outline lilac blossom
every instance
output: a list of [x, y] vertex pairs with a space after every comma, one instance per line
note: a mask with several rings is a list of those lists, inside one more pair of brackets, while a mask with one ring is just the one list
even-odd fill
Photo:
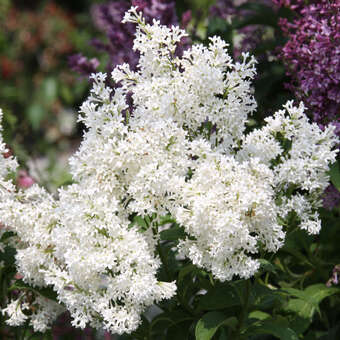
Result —
[[32, 186], [35, 182], [33, 178], [24, 170], [20, 170], [18, 173], [17, 179], [17, 183], [18, 187], [23, 188], [28, 188]]
[[329, 185], [326, 189], [324, 193], [323, 200], [323, 207], [330, 210], [336, 207], [340, 204], [340, 193], [333, 185]]
[[96, 72], [96, 70], [99, 65], [99, 61], [95, 58], [90, 59], [90, 60], [86, 57], [79, 53], [74, 55], [73, 55], [68, 58], [68, 62], [71, 69], [82, 75], [86, 76], [92, 73]]
[[[132, 69], [136, 69], [140, 54], [132, 49], [135, 29], [135, 25], [130, 23], [128, 24], [122, 24], [124, 14], [132, 5], [137, 7], [142, 12], [146, 22], [151, 23], [153, 19], [159, 20], [161, 24], [168, 26], [179, 24], [175, 9], [175, 2], [170, 0], [138, 0], [126, 1], [120, 0], [118, 1], [111, 1], [93, 5], [91, 9], [92, 20], [97, 29], [105, 34], [107, 39], [106, 43], [98, 39], [92, 39], [90, 43], [93, 46], [99, 51], [106, 53], [109, 57], [109, 61], [106, 67], [107, 72], [111, 72], [115, 66], [124, 63], [128, 63]], [[94, 59], [89, 60], [81, 54], [77, 54], [70, 57], [69, 62], [70, 67], [75, 71], [84, 75], [89, 75], [95, 71], [99, 65], [98, 61]], [[182, 20], [186, 25], [190, 20], [190, 13], [185, 13]], [[182, 42], [187, 45], [187, 41]]]
[[324, 0], [310, 1], [306, 4], [306, 1], [300, 0], [274, 0], [277, 4], [286, 6], [295, 11], [296, 17], [291, 23], [286, 19], [280, 19], [280, 26], [289, 39], [282, 49], [281, 56], [287, 67], [288, 73], [292, 80], [287, 87], [293, 91], [299, 100], [303, 100], [309, 108], [313, 120], [322, 126], [331, 123], [336, 125], [338, 135], [340, 135], [340, 2]]
[[[283, 31], [288, 36], [288, 41], [282, 49], [281, 56], [287, 68], [287, 73], [291, 78], [290, 83], [286, 85], [295, 95], [298, 100], [303, 100], [309, 108], [311, 117], [322, 128], [331, 123], [336, 126], [336, 134], [340, 137], [340, 2], [336, 1], [320, 0], [309, 1], [299, 0], [273, 0], [277, 5], [289, 7], [297, 15], [292, 23], [282, 18], [279, 23]], [[331, 184], [326, 190], [323, 199], [324, 208], [332, 209], [340, 204], [340, 192]]]

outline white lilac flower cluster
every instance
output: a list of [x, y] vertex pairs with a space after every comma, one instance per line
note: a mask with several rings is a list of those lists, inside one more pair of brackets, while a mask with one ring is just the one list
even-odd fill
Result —
[[[13, 183], [8, 180], [11, 173], [15, 172], [18, 166], [17, 162], [10, 154], [9, 150], [7, 149], [2, 137], [2, 126], [1, 124], [3, 113], [0, 107], [0, 202], [6, 202], [9, 196], [9, 192], [14, 191], [15, 187]], [[0, 220], [0, 251], [4, 251], [5, 244], [1, 241], [2, 237], [6, 230]]]
[[[215, 278], [224, 281], [235, 277], [248, 278], [258, 270], [259, 264], [254, 255], [261, 250], [276, 251], [284, 244], [284, 221], [291, 212], [297, 215], [301, 228], [316, 234], [321, 227], [316, 208], [320, 206], [320, 195], [327, 185], [329, 164], [335, 161], [337, 140], [331, 126], [322, 131], [305, 117], [303, 104], [296, 108], [290, 101], [260, 128], [246, 134], [248, 116], [257, 108], [252, 94], [251, 81], [255, 74], [255, 60], [244, 53], [242, 62], [233, 62], [227, 52], [227, 45], [220, 39], [213, 36], [208, 47], [195, 45], [180, 58], [175, 56], [176, 45], [186, 33], [176, 27], [168, 28], [156, 22], [147, 25], [135, 7], [125, 14], [125, 21], [138, 24], [134, 47], [140, 54], [138, 71], [131, 71], [127, 64], [119, 65], [112, 73], [113, 80], [121, 85], [114, 91], [105, 85], [106, 75], [100, 73], [92, 76], [93, 86], [89, 97], [81, 107], [80, 120], [86, 125], [86, 132], [78, 152], [70, 159], [71, 171], [75, 184], [61, 189], [56, 199], [36, 184], [25, 190], [16, 190], [11, 182], [5, 180], [8, 169], [15, 170], [14, 159], [0, 159], [0, 210], [1, 222], [16, 232], [20, 240], [17, 245], [16, 265], [25, 282], [36, 287], [51, 286], [56, 291], [59, 303], [70, 311], [75, 326], [82, 327], [88, 325], [121, 334], [135, 330], [141, 322], [141, 315], [147, 306], [173, 296], [176, 290], [175, 282], [158, 282], [157, 272], [161, 264], [156, 252], [158, 234], [155, 225], [142, 233], [129, 220], [133, 213], [143, 217], [170, 214], [184, 229], [187, 236], [179, 241], [178, 251], [196, 265], [212, 272]], [[10, 324], [19, 324], [27, 319], [18, 310], [28, 308], [26, 304], [13, 301], [6, 309]], [[131, 113], [126, 100], [127, 93], [132, 93], [134, 107]], [[50, 309], [44, 302], [38, 310]], [[39, 327], [44, 327], [40, 316]], [[52, 320], [46, 317], [46, 325]]]

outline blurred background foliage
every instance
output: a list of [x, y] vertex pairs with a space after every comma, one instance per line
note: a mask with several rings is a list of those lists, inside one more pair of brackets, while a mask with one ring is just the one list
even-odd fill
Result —
[[[75, 1], [61, 0], [0, 0], [0, 106], [4, 112], [4, 139], [18, 159], [22, 168], [27, 170], [33, 179], [44, 185], [52, 192], [71, 181], [67, 168], [67, 159], [79, 146], [83, 126], [76, 124], [78, 107], [87, 95], [90, 84], [88, 78], [73, 71], [68, 63], [69, 56], [80, 53], [90, 60], [95, 57], [98, 61], [97, 70], [106, 71], [111, 55], [95, 48], [90, 42], [95, 38], [105, 42], [109, 39], [95, 27], [91, 13], [91, 6], [106, 2], [90, 0]], [[253, 297], [243, 318], [251, 339], [340, 339], [340, 297], [326, 292], [313, 300], [315, 292], [322, 291], [327, 282], [331, 285], [337, 285], [340, 268], [335, 265], [340, 263], [340, 211], [339, 204], [332, 209], [320, 209], [323, 225], [320, 235], [311, 237], [294, 229], [290, 231], [286, 244], [277, 254], [264, 256], [262, 272], [251, 282], [251, 290], [260, 297]], [[261, 125], [264, 117], [271, 114], [295, 94], [286, 89], [284, 84], [290, 81], [283, 63], [279, 57], [280, 50], [287, 40], [279, 25], [279, 18], [293, 19], [295, 15], [290, 9], [274, 5], [271, 0], [245, 1], [225, 1], [226, 8], [219, 7], [221, 2], [206, 0], [176, 0], [176, 14], [182, 24], [185, 13], [192, 11], [186, 26], [191, 36], [191, 43], [201, 42], [207, 44], [209, 36], [218, 35], [228, 42], [231, 54], [237, 59], [244, 52], [248, 51], [258, 59], [258, 75], [254, 84], [258, 110], [249, 124], [249, 128]], [[228, 333], [234, 326], [233, 315], [242, 311], [242, 301], [221, 304], [221, 296], [228, 300], [229, 283], [221, 284], [211, 281], [208, 274], [185, 263], [175, 266], [175, 260], [171, 250], [174, 240], [165, 236], [163, 241], [168, 245], [168, 252], [165, 257], [172, 280], [178, 280], [179, 295], [189, 309], [197, 309], [187, 317], [184, 307], [173, 307], [173, 312], [180, 316], [177, 324], [160, 321], [160, 325], [152, 329], [158, 321], [151, 323], [145, 322], [140, 332], [132, 336], [137, 339], [145, 339], [145, 331], [153, 338], [175, 339], [194, 339], [195, 327], [203, 327], [213, 312], [230, 318], [229, 324], [217, 326], [211, 336], [202, 339], [228, 339]], [[65, 328], [66, 316], [54, 328], [53, 339], [91, 339], [95, 337], [93, 330], [82, 332]], [[6, 262], [5, 271], [1, 269], [1, 304], [3, 304], [5, 292], [12, 282], [15, 270], [12, 254], [7, 253], [0, 259]], [[29, 330], [5, 328], [2, 315], [0, 339], [43, 339], [41, 334], [35, 335]], [[331, 169], [332, 190], [340, 190], [340, 168], [337, 162]], [[210, 298], [192, 298], [194, 291], [204, 285]], [[186, 338], [180, 337], [178, 327], [187, 329]], [[248, 289], [235, 283], [241, 295]], [[110, 335], [101, 333], [96, 337], [110, 339]], [[43, 336], [50, 340], [52, 332]], [[280, 291], [267, 290], [278, 286]], [[293, 333], [283, 331], [289, 328]]]

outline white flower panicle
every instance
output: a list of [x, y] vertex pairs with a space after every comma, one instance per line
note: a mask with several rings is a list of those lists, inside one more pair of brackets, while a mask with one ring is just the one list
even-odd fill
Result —
[[16, 171], [18, 165], [15, 159], [10, 154], [9, 150], [7, 149], [2, 137], [2, 123], [1, 125], [3, 113], [0, 107], [0, 200], [3, 200], [3, 197], [9, 192], [13, 191], [14, 187], [10, 182], [6, 180], [7, 176], [12, 172]]
[[235, 274], [246, 279], [254, 274], [260, 265], [248, 255], [257, 253], [259, 241], [270, 251], [275, 251], [283, 244], [284, 234], [281, 227], [277, 223], [277, 211], [274, 200], [275, 195], [272, 188], [273, 176], [269, 168], [259, 163], [257, 158], [240, 164], [232, 157], [225, 156], [218, 153], [211, 153], [199, 166], [195, 171], [190, 181], [185, 183], [182, 190], [182, 196], [183, 202], [173, 213], [177, 221], [183, 225], [187, 233], [191, 238], [183, 241], [180, 245], [181, 252], [192, 259], [193, 263], [199, 266], [207, 268], [219, 279], [223, 281], [232, 279]]
[[[36, 184], [26, 190], [16, 191], [6, 175], [17, 167], [14, 159], [2, 157], [5, 149], [1, 140], [0, 167], [0, 220], [18, 234], [16, 263], [24, 281], [39, 288], [51, 286], [57, 294], [59, 303], [71, 312], [74, 326], [84, 328], [87, 324], [119, 334], [133, 332], [139, 325], [145, 308], [163, 299], [171, 298], [176, 292], [175, 282], [158, 282], [157, 272], [161, 264], [155, 251], [159, 236], [155, 223], [143, 232], [129, 222], [132, 215], [155, 216], [154, 221], [169, 212], [184, 229], [186, 237], [180, 240], [177, 250], [196, 265], [210, 271], [220, 281], [251, 277], [260, 266], [254, 255], [261, 250], [275, 252], [284, 244], [284, 221], [295, 211], [301, 227], [311, 233], [318, 233], [321, 224], [316, 210], [320, 205], [320, 195], [327, 185], [329, 164], [335, 161], [337, 141], [332, 126], [321, 130], [305, 118], [303, 105], [295, 107], [289, 102], [260, 128], [245, 135], [247, 119], [257, 107], [252, 92], [251, 81], [255, 74], [255, 60], [244, 54], [242, 62], [234, 63], [227, 52], [227, 45], [219, 38], [213, 37], [208, 47], [195, 45], [180, 58], [175, 56], [176, 44], [187, 34], [177, 27], [167, 28], [156, 21], [148, 25], [135, 7], [124, 16], [124, 21], [138, 24], [134, 47], [140, 54], [138, 71], [133, 72], [126, 63], [112, 71], [113, 80], [122, 85], [113, 91], [105, 85], [106, 75], [100, 73], [92, 75], [93, 87], [88, 99], [82, 104], [80, 117], [87, 129], [79, 149], [70, 160], [71, 171], [75, 184], [59, 190], [57, 200]], [[13, 301], [4, 310], [9, 316], [8, 324], [19, 324], [27, 319], [25, 312], [26, 304]], [[44, 311], [55, 308], [44, 300], [40, 312], [30, 320], [38, 331], [51, 323], [51, 315]], [[127, 93], [132, 93], [133, 109], [130, 113], [126, 98]]]
[[65, 309], [57, 303], [50, 300], [41, 296], [36, 296], [35, 298], [27, 296], [25, 293], [21, 293], [17, 299], [10, 302], [7, 307], [2, 310], [3, 315], [8, 315], [7, 324], [11, 326], [19, 326], [28, 320], [31, 327], [32, 326], [35, 332], [44, 332], [51, 327], [52, 323], [56, 318], [59, 314], [65, 311]]
[[[9, 201], [12, 194], [15, 190], [15, 186], [12, 182], [8, 180], [9, 175], [15, 172], [18, 166], [17, 162], [13, 156], [11, 156], [10, 152], [6, 146], [3, 140], [2, 135], [2, 121], [3, 113], [0, 107], [0, 203]], [[0, 212], [0, 252], [4, 251], [5, 245], [2, 241], [2, 237], [6, 230], [5, 226], [5, 222], [2, 217], [2, 215]]]

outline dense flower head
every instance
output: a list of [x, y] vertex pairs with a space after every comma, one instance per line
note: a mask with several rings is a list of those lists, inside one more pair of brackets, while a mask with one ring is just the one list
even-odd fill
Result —
[[[293, 22], [289, 22], [285, 19], [281, 20], [281, 27], [289, 39], [283, 48], [281, 55], [288, 68], [288, 72], [292, 79], [289, 88], [294, 91], [295, 95], [299, 100], [303, 99], [309, 109], [313, 119], [317, 123], [325, 125], [331, 122], [335, 125], [340, 126], [340, 26], [340, 5], [338, 1], [319, 0], [321, 1], [284, 0], [286, 1], [277, 1], [278, 4], [289, 7], [295, 11], [297, 15]], [[337, 133], [340, 135], [340, 128]]]
[[[175, 282], [160, 282], [156, 276], [161, 263], [156, 251], [159, 239], [158, 222], [162, 216], [170, 214], [184, 229], [185, 235], [179, 242], [177, 251], [196, 265], [209, 271], [220, 281], [253, 276], [259, 268], [259, 262], [255, 257], [260, 250], [276, 252], [284, 243], [285, 233], [284, 227], [292, 211], [296, 213], [301, 228], [312, 234], [319, 233], [320, 223], [317, 211], [321, 194], [328, 184], [329, 164], [335, 161], [337, 139], [332, 125], [322, 130], [306, 118], [302, 102], [297, 108], [290, 101], [260, 128], [246, 134], [247, 121], [256, 108], [251, 85], [255, 72], [255, 59], [244, 53], [240, 62], [234, 62], [228, 53], [226, 44], [219, 37], [211, 37], [209, 46], [196, 45], [179, 57], [175, 53], [178, 44], [187, 33], [175, 26], [168, 27], [155, 20], [149, 25], [137, 7], [132, 7], [124, 16], [124, 22], [137, 25], [133, 48], [139, 52], [138, 68], [134, 70], [127, 63], [117, 66], [111, 74], [113, 81], [121, 86], [114, 90], [106, 85], [107, 74], [92, 74], [92, 89], [88, 98], [81, 106], [79, 119], [86, 125], [86, 131], [80, 148], [70, 159], [71, 172], [75, 183], [59, 190], [57, 199], [36, 184], [24, 190], [12, 188], [10, 180], [2, 179], [9, 190], [1, 190], [0, 210], [2, 222], [16, 232], [20, 241], [17, 246], [16, 264], [25, 282], [38, 287], [51, 286], [57, 294], [59, 303], [70, 311], [74, 326], [83, 328], [89, 325], [119, 334], [133, 332], [139, 325], [145, 308], [163, 299], [171, 298], [176, 292]], [[10, 304], [6, 311], [13, 325], [25, 322], [27, 304], [21, 306], [22, 315]], [[131, 220], [132, 215], [149, 220], [142, 232]], [[134, 110], [129, 110], [126, 96], [129, 92], [133, 96]]]
[[[336, 1], [320, 0], [316, 1], [292, 0], [274, 0], [278, 5], [288, 7], [294, 11], [296, 15], [293, 23], [281, 18], [280, 25], [289, 39], [282, 49], [281, 56], [286, 65], [291, 82], [286, 86], [294, 92], [297, 99], [305, 102], [312, 118], [322, 128], [328, 124], [334, 125], [336, 134], [340, 136], [340, 35], [340, 3]], [[333, 208], [339, 204], [340, 194], [335, 187], [330, 186], [326, 191], [324, 197], [324, 208]]]

